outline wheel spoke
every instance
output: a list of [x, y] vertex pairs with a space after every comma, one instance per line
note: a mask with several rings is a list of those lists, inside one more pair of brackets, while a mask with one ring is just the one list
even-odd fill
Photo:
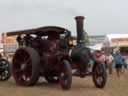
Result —
[[24, 64], [28, 64], [31, 60], [30, 58], [26, 59], [25, 58]]
[[97, 79], [97, 83], [100, 85], [102, 82], [102, 77], [98, 77]]
[[[23, 58], [22, 54], [24, 54], [19, 52], [18, 51], [16, 61], [18, 59], [19, 60]], [[21, 61], [23, 61], [22, 59]]]
[[17, 70], [14, 70], [15, 74], [19, 75], [23, 74], [23, 70], [19, 69], [15, 69]]
[[0, 79], [4, 80], [4, 78], [5, 80], [8, 75], [9, 74], [8, 71], [5, 71], [0, 74]]
[[23, 76], [22, 74], [22, 79], [25, 81], [29, 81], [30, 80], [30, 76], [27, 76], [25, 73]]

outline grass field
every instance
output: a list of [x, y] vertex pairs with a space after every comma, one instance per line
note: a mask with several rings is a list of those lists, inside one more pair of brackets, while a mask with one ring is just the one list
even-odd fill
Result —
[[106, 86], [104, 89], [101, 89], [95, 88], [94, 84], [93, 84], [91, 76], [86, 78], [82, 79], [75, 77], [73, 77], [73, 82], [70, 90], [68, 91], [63, 91], [60, 87], [59, 85], [49, 84], [43, 80], [40, 80], [40, 82], [34, 86], [32, 87], [25, 87], [17, 86], [12, 78], [8, 81], [2, 82], [0, 82], [0, 96], [128, 96], [128, 70], [121, 78], [117, 78], [116, 74], [114, 72], [113, 75], [109, 75], [108, 78]]

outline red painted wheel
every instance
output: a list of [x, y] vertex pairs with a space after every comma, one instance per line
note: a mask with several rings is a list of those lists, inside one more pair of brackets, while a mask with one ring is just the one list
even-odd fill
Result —
[[92, 72], [93, 80], [94, 83], [97, 88], [104, 88], [105, 85], [107, 80], [107, 74], [105, 66], [105, 64], [101, 62], [95, 62], [93, 66]]
[[29, 86], [34, 85], [37, 81], [39, 78], [39, 56], [37, 52], [32, 48], [19, 48], [15, 53], [13, 60], [12, 68], [13, 76], [15, 80], [18, 85]]
[[70, 89], [72, 82], [72, 69], [70, 63], [66, 60], [65, 60], [61, 63], [63, 63], [62, 68], [63, 66], [62, 71], [60, 75], [60, 82], [62, 89], [66, 90]]

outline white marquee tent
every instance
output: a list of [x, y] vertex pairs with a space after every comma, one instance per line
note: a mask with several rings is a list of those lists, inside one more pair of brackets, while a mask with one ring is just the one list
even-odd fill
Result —
[[128, 47], [128, 34], [110, 34], [106, 35], [106, 36], [103, 42], [103, 47]]

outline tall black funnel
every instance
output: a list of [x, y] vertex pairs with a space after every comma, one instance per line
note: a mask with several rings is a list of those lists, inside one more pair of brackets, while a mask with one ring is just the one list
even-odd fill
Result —
[[77, 44], [79, 45], [80, 44], [84, 44], [85, 40], [84, 42], [84, 27], [83, 29], [84, 25], [84, 16], [76, 16], [75, 18], [76, 22], [77, 36]]

